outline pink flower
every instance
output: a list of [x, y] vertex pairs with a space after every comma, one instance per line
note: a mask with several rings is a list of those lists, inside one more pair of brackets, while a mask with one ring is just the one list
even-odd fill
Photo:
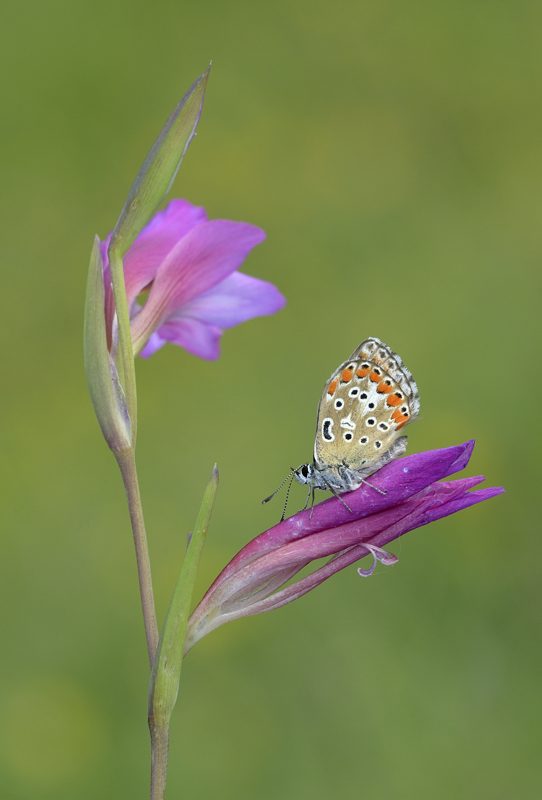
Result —
[[[474, 440], [461, 445], [412, 455], [394, 460], [371, 476], [371, 483], [384, 493], [366, 484], [346, 495], [349, 509], [336, 497], [329, 498], [311, 510], [302, 511], [261, 534], [246, 545], [221, 572], [189, 617], [184, 653], [211, 631], [229, 621], [279, 608], [302, 596], [322, 583], [334, 574], [369, 554], [373, 555], [373, 565], [369, 570], [358, 569], [361, 576], [370, 576], [377, 561], [392, 565], [398, 558], [382, 548], [408, 532], [502, 493], [504, 489], [496, 487], [470, 491], [484, 480], [483, 476], [446, 481], [442, 480], [466, 468], [474, 446]], [[299, 572], [313, 562], [326, 557], [330, 559], [311, 573], [288, 584]]]
[[[205, 209], [176, 198], [156, 215], [142, 231], [124, 257], [124, 272], [134, 352], [148, 358], [168, 341], [178, 345], [195, 355], [211, 361], [220, 356], [219, 340], [226, 329], [257, 316], [276, 313], [285, 305], [285, 299], [274, 285], [237, 271], [249, 252], [265, 239], [265, 232], [252, 224], [225, 220], [208, 220]], [[107, 252], [110, 236], [101, 245], [104, 263], [106, 325], [109, 348], [114, 338], [114, 306]], [[142, 307], [137, 301], [138, 295], [148, 290], [148, 297]]]

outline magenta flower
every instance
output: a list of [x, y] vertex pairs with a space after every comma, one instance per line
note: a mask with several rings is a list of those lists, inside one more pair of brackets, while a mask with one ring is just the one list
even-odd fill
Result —
[[[367, 484], [344, 496], [352, 512], [346, 508], [339, 498], [333, 497], [316, 506], [311, 516], [310, 510], [300, 512], [258, 536], [243, 548], [222, 571], [193, 612], [188, 622], [185, 653], [200, 639], [212, 630], [231, 620], [272, 610], [297, 599], [336, 573], [371, 553], [374, 565], [368, 570], [358, 570], [363, 577], [373, 572], [377, 560], [385, 564], [396, 563], [397, 557], [382, 549], [393, 540], [412, 530], [502, 493], [502, 488], [488, 488], [471, 492], [472, 488], [483, 481], [483, 477], [464, 478], [452, 481], [441, 480], [467, 467], [474, 445], [474, 440], [462, 445], [413, 455], [393, 461], [371, 476], [371, 483], [385, 492], [384, 496]], [[289, 585], [285, 586], [299, 571], [315, 560], [332, 556], [328, 561], [309, 575]]]
[[[265, 239], [265, 231], [253, 225], [226, 220], [208, 220], [205, 210], [177, 198], [156, 215], [142, 231], [124, 257], [124, 272], [134, 352], [149, 357], [167, 342], [171, 342], [204, 359], [213, 360], [220, 356], [219, 340], [226, 329], [257, 316], [272, 314], [284, 307], [285, 299], [274, 285], [242, 273], [238, 269], [250, 251]], [[109, 348], [115, 339], [114, 322], [114, 306], [107, 252], [110, 236], [100, 245], [104, 264], [106, 324]], [[149, 291], [143, 307], [137, 301], [138, 295]]]

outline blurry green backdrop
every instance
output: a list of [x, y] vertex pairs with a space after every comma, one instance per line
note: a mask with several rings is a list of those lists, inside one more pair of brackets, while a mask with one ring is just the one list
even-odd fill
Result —
[[[536, 354], [542, 244], [542, 4], [525, 0], [367, 0], [236, 2], [5, 0], [1, 12], [2, 194], [2, 492], [0, 716], [0, 797], [10, 800], [148, 797], [147, 659], [127, 510], [116, 465], [101, 436], [87, 395], [82, 360], [82, 301], [92, 237], [112, 229], [137, 170], [168, 114], [212, 57], [213, 65], [201, 124], [171, 193], [206, 207], [210, 216], [247, 221], [265, 227], [269, 239], [249, 256], [244, 271], [275, 282], [289, 299], [285, 311], [226, 332], [220, 361], [205, 363], [171, 346], [137, 367], [140, 408], [138, 458], [160, 620], [165, 609], [212, 464], [219, 463], [221, 484], [198, 583], [198, 597], [237, 549], [280, 517], [282, 500], [260, 506], [292, 465], [311, 458], [317, 401], [328, 374], [368, 335], [377, 335], [401, 354], [421, 388], [422, 419], [409, 429], [409, 453], [478, 439], [469, 471], [507, 489], [507, 495], [410, 534], [392, 548], [401, 560], [363, 581], [352, 567], [286, 609], [225, 626], [198, 645], [185, 662], [172, 733], [168, 797], [309, 800], [339, 798], [535, 798], [540, 792], [540, 477], [538, 464], [540, 374]], [[294, 486], [291, 513], [304, 503], [304, 490]]]

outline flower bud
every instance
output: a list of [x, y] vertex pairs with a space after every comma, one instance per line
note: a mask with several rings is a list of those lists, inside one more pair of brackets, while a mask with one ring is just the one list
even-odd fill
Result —
[[128, 449], [131, 445], [131, 426], [123, 390], [119, 378], [116, 366], [111, 357], [107, 347], [104, 301], [103, 263], [101, 255], [99, 238], [95, 237], [90, 262], [85, 303], [84, 326], [84, 359], [87, 382], [93, 406], [106, 442], [116, 454]]
[[122, 257], [134, 242], [139, 233], [148, 222], [168, 193], [175, 178], [185, 153], [194, 136], [201, 113], [210, 67], [205, 72], [192, 86], [178, 104], [166, 122], [148, 154], [133, 184], [112, 235], [108, 251]]

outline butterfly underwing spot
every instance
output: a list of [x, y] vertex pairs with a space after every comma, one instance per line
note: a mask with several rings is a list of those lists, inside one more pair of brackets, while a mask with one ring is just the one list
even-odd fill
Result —
[[365, 445], [369, 440], [367, 436], [364, 436], [360, 438], [360, 444]]
[[332, 432], [333, 420], [329, 418], [325, 418], [322, 424], [322, 435], [325, 440], [329, 442], [334, 440], [334, 435]]
[[404, 413], [400, 410], [396, 409], [391, 416], [391, 417], [398, 425], [402, 425], [408, 421], [409, 416], [408, 412]]
[[378, 428], [383, 431], [387, 431], [389, 429], [389, 425], [387, 423], [383, 422], [382, 422], [378, 424]]
[[366, 420], [366, 425], [369, 426], [374, 426], [376, 423], [376, 418], [372, 417], [371, 417]]
[[351, 381], [354, 375], [354, 366], [356, 365], [351, 364], [346, 367], [342, 373], [342, 374], [341, 378], [344, 383], [347, 383]]
[[338, 383], [338, 379], [334, 379], [331, 383], [328, 388], [328, 395], [333, 396], [336, 390]]
[[374, 444], [376, 449], [380, 449], [382, 445], [382, 442], [377, 440]]
[[399, 406], [404, 398], [401, 392], [395, 392], [387, 397], [386, 402], [388, 406]]
[[375, 408], [376, 404], [373, 402], [369, 402], [368, 404], [368, 408], [371, 410]]
[[348, 431], [343, 434], [343, 439], [344, 437], [345, 441], [351, 441], [353, 437], [353, 434], [349, 431]]
[[356, 374], [359, 378], [363, 378], [367, 375], [368, 375], [371, 369], [370, 365], [367, 363], [363, 363], [360, 367], [356, 372]]
[[377, 392], [382, 393], [389, 393], [393, 391], [393, 385], [391, 379], [385, 379], [381, 381], [377, 387]]
[[334, 405], [335, 409], [339, 410], [343, 408], [344, 404], [344, 400], [341, 398], [337, 398], [335, 401]]
[[355, 397], [357, 396], [359, 392], [359, 388], [355, 387], [353, 387], [348, 393], [350, 397]]
[[369, 376], [371, 381], [374, 382], [380, 382], [381, 377], [382, 373], [380, 369], [376, 367], [374, 367]]
[[359, 400], [362, 401], [366, 400], [368, 398], [368, 394], [366, 392], [362, 392], [360, 395]]
[[352, 416], [350, 413], [348, 416], [342, 419], [341, 418], [340, 426], [349, 430], [355, 430], [356, 426], [356, 423], [352, 421]]

